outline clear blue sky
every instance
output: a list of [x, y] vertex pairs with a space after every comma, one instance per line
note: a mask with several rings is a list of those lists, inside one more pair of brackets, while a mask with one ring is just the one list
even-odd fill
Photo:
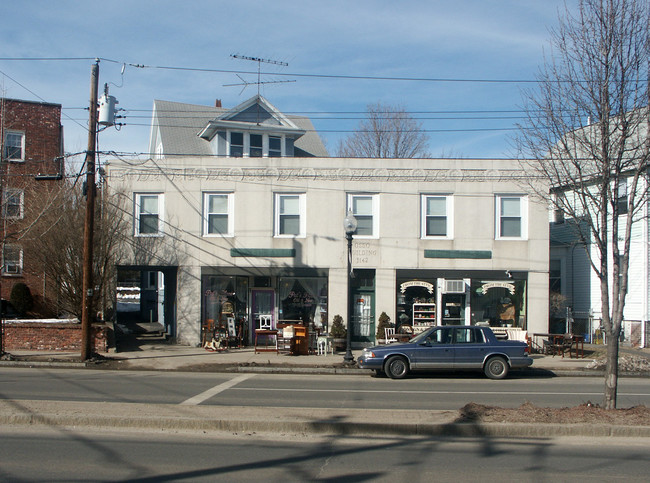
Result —
[[[407, 81], [348, 78], [361, 77], [480, 80], [533, 80], [548, 46], [549, 29], [557, 25], [558, 11], [564, 0], [420, 0], [408, 1], [374, 0], [276, 0], [272, 1], [146, 0], [117, 1], [25, 0], [4, 7], [0, 37], [0, 88], [6, 97], [59, 103], [63, 106], [66, 146], [68, 153], [85, 150], [92, 57], [107, 59], [100, 62], [100, 87], [109, 82], [110, 93], [117, 97], [126, 124], [119, 131], [110, 128], [99, 135], [99, 150], [140, 153], [147, 151], [151, 110], [154, 99], [211, 105], [219, 98], [225, 107], [233, 107], [256, 93], [256, 87], [224, 87], [241, 81], [234, 73], [205, 70], [256, 71], [258, 64], [229, 57], [236, 54], [286, 62], [288, 66], [262, 64], [262, 81], [293, 80], [297, 82], [263, 85], [261, 93], [282, 112], [301, 112], [311, 117], [332, 154], [340, 138], [355, 127], [367, 105], [378, 102], [401, 105], [431, 131], [430, 154], [465, 157], [509, 157], [513, 152], [509, 138], [517, 116], [520, 109], [522, 83]], [[8, 58], [84, 58], [80, 60], [4, 60]], [[256, 74], [240, 74], [248, 82], [256, 82]], [[129, 64], [174, 68], [137, 68]], [[479, 114], [462, 114], [461, 111], [489, 111]], [[569, 7], [575, 9], [576, 0], [568, 0]]]

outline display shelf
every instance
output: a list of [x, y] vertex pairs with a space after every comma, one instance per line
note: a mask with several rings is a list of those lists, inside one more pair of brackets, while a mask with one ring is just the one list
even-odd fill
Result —
[[414, 329], [417, 327], [426, 327], [436, 325], [436, 305], [433, 303], [414, 303], [412, 315], [413, 319], [413, 325]]

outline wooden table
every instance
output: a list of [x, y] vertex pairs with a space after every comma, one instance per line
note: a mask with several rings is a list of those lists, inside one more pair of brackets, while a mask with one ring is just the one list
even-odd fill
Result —
[[416, 335], [415, 334], [403, 333], [397, 333], [393, 335], [393, 338], [397, 339], [398, 342], [407, 342], [412, 338]]
[[[573, 343], [575, 344], [575, 348], [576, 358], [584, 358], [584, 335], [574, 335], [573, 338]], [[577, 354], [580, 353], [580, 356]]]
[[[278, 330], [259, 329], [255, 329], [255, 340], [254, 353], [263, 352], [269, 352], [273, 351], [278, 352]], [[258, 340], [261, 335], [264, 338], [265, 344], [263, 347], [259, 347]], [[269, 346], [269, 340], [272, 336], [273, 340], [273, 347]]]

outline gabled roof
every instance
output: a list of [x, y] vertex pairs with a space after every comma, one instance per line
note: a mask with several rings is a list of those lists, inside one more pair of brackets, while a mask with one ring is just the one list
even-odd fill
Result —
[[290, 134], [295, 140], [306, 133], [299, 128], [265, 99], [261, 96], [257, 95], [232, 109], [224, 112], [215, 119], [210, 121], [207, 125], [199, 134], [199, 136], [210, 141], [216, 135], [217, 131], [227, 129], [236, 129], [248, 131], [263, 132], [271, 132], [281, 134]]
[[[151, 128], [157, 128], [165, 153], [171, 154], [208, 155], [213, 154], [209, 141], [219, 132], [227, 129], [250, 131], [259, 133], [270, 132], [287, 135], [295, 139], [296, 156], [310, 156], [327, 157], [328, 153], [309, 119], [302, 116], [284, 115], [263, 97], [257, 95], [231, 109], [154, 100], [154, 116]], [[152, 136], [157, 135], [152, 129]]]

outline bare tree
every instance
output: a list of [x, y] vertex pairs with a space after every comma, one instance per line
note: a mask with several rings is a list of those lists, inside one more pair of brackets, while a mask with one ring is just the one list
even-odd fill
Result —
[[367, 119], [360, 122], [358, 128], [346, 138], [339, 143], [337, 156], [344, 157], [393, 158], [421, 158], [430, 157], [428, 150], [429, 137], [423, 132], [421, 124], [417, 121], [400, 106], [392, 106], [379, 103], [367, 106]]
[[[518, 139], [520, 151], [526, 167], [550, 184], [551, 196], [546, 195], [552, 207], [576, 227], [576, 236], [586, 248], [592, 268], [599, 280], [602, 306], [602, 327], [607, 337], [607, 359], [604, 396], [604, 407], [614, 410], [617, 400], [619, 341], [628, 286], [628, 272], [633, 224], [641, 219], [646, 201], [648, 180], [647, 173], [650, 141], [648, 137], [649, 7], [646, 0], [581, 0], [574, 15], [567, 9], [560, 15], [560, 26], [551, 33], [552, 52], [540, 71], [538, 89], [524, 93], [527, 121], [522, 125]], [[621, 196], [621, 187], [627, 190], [627, 198]]]
[[[46, 278], [53, 287], [54, 297], [48, 297], [45, 302], [53, 312], [71, 314], [80, 318], [82, 303], [82, 273], [84, 220], [85, 206], [83, 190], [79, 185], [68, 180], [62, 185], [57, 198], [48, 209], [43, 211], [25, 238], [24, 243], [34, 255]], [[127, 226], [125, 213], [100, 197], [100, 202], [96, 204], [93, 271], [93, 279], [96, 285], [94, 307], [101, 307], [104, 312], [110, 305], [102, 294], [109, 293], [115, 278], [117, 246], [123, 237]]]

